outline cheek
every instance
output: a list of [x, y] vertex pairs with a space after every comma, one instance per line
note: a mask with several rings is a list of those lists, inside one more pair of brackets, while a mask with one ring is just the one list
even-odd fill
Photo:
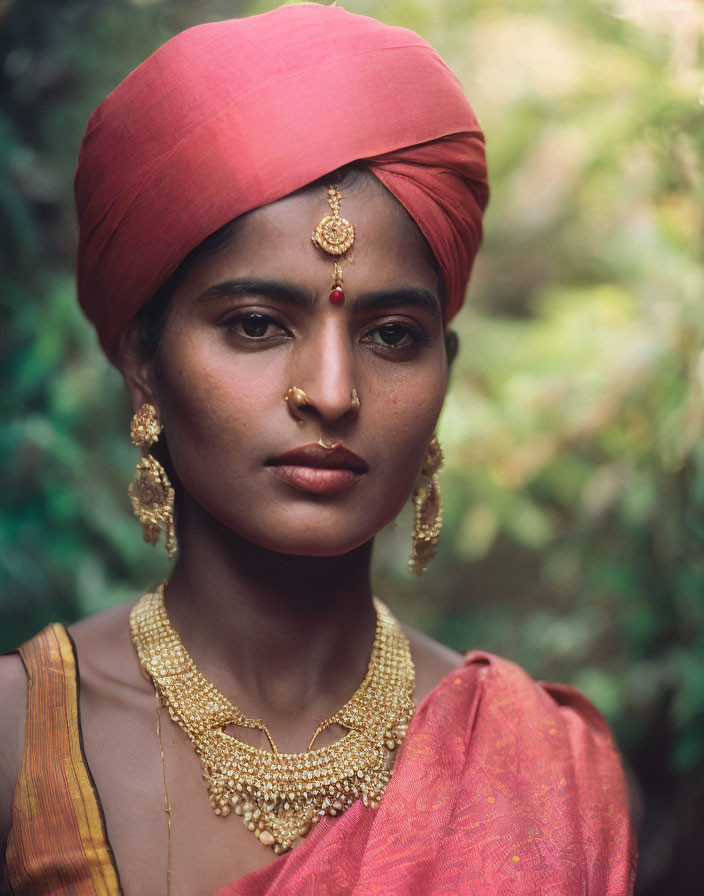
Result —
[[[179, 365], [172, 365], [159, 376], [158, 392], [162, 421], [167, 435], [172, 462], [177, 473], [187, 488], [189, 479], [200, 478], [201, 468], [226, 463], [221, 469], [225, 476], [229, 472], [238, 479], [245, 471], [232, 464], [234, 458], [246, 459], [250, 453], [247, 449], [256, 437], [253, 421], [266, 418], [261, 391], [257, 386], [257, 377], [245, 364], [234, 370], [212, 351], [203, 351], [196, 340], [184, 339], [164, 348], [180, 359]], [[238, 446], [243, 450], [235, 452], [233, 446]]]
[[369, 397], [373, 402], [383, 425], [384, 417], [394, 430], [403, 432], [410, 442], [426, 442], [430, 439], [442, 407], [447, 386], [447, 367], [442, 357], [437, 360], [431, 359], [419, 369], [401, 368], [392, 370], [384, 377], [369, 383]]
[[444, 363], [435, 365], [423, 377], [398, 375], [390, 377], [385, 383], [370, 385], [367, 391], [369, 410], [367, 425], [376, 435], [381, 456], [380, 465], [384, 471], [383, 480], [394, 495], [392, 517], [398, 512], [412, 490], [423, 463], [429, 442], [434, 432], [444, 399], [447, 383], [447, 371]]

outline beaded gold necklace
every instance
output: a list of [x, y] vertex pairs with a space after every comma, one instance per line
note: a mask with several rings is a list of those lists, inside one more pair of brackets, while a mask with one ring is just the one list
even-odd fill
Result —
[[[226, 816], [232, 811], [243, 818], [245, 826], [266, 846], [271, 846], [276, 854], [286, 851], [324, 815], [337, 816], [361, 798], [366, 806], [377, 807], [391, 776], [392, 755], [404, 738], [414, 711], [413, 696], [415, 677], [408, 641], [395, 617], [383, 603], [374, 597], [377, 619], [376, 632], [367, 672], [358, 690], [342, 708], [319, 724], [306, 753], [279, 753], [263, 721], [248, 718], [199, 672], [171, 625], [164, 606], [162, 584], [156, 592], [143, 595], [129, 615], [132, 638], [140, 660], [172, 718], [187, 734], [201, 760], [211, 805], [217, 815]], [[224, 732], [229, 725], [261, 729], [271, 743], [271, 751], [253, 747]], [[318, 749], [311, 749], [320, 731], [335, 723], [349, 730], [337, 743]]]

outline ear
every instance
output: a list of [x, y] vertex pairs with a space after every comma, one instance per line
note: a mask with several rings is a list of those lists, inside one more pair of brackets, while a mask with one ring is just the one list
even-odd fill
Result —
[[459, 346], [458, 336], [456, 332], [448, 329], [445, 333], [445, 343], [448, 369], [451, 369], [458, 352]]
[[140, 337], [140, 322], [136, 317], [131, 322], [122, 337], [120, 346], [121, 358], [120, 369], [131, 399], [132, 407], [135, 412], [145, 403], [153, 404], [158, 408], [154, 378], [154, 359], [148, 356]]

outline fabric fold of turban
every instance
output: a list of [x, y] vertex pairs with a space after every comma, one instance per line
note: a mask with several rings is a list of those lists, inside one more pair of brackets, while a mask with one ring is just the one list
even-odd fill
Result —
[[481, 217], [488, 198], [483, 135], [460, 84], [438, 55], [418, 34], [337, 8], [305, 3], [246, 18], [196, 26], [172, 38], [129, 75], [92, 114], [81, 147], [74, 188], [79, 222], [78, 298], [111, 362], [119, 364], [121, 336], [139, 310], [199, 243], [233, 218], [278, 199], [351, 162], [363, 160], [414, 219], [430, 244], [442, 274], [448, 320], [460, 309], [481, 235]]

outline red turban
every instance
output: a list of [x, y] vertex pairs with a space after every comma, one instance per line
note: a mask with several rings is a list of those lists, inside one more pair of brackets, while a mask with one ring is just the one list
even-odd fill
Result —
[[481, 215], [488, 198], [483, 134], [458, 82], [435, 51], [415, 33], [334, 7], [302, 3], [248, 18], [205, 24], [181, 33], [161, 47], [121, 83], [92, 114], [81, 147], [75, 185], [79, 223], [78, 300], [95, 327], [107, 356], [118, 363], [120, 338], [130, 321], [192, 249], [231, 219], [277, 200], [351, 161], [362, 160], [404, 206], [428, 240], [442, 272], [448, 320], [460, 308], [481, 234]]

